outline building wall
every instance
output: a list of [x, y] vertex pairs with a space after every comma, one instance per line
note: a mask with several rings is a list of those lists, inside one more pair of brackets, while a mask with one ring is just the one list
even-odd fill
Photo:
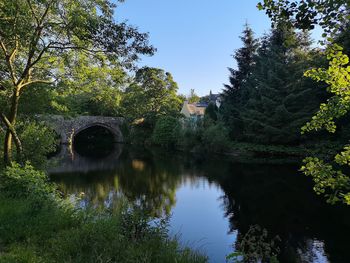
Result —
[[191, 116], [191, 115], [187, 106], [189, 104], [187, 103], [189, 102], [185, 101], [182, 108], [181, 112], [184, 116], [185, 114], [185, 117], [190, 118]]

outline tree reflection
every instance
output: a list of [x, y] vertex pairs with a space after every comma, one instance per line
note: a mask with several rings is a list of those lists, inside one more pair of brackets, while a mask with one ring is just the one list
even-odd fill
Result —
[[154, 216], [159, 216], [169, 215], [176, 202], [176, 191], [182, 184], [195, 183], [201, 178], [220, 186], [223, 192], [221, 203], [224, 214], [231, 224], [228, 232], [238, 232], [236, 247], [239, 251], [239, 241], [249, 233], [251, 226], [258, 225], [266, 230], [270, 238], [277, 236], [281, 237], [279, 261], [284, 263], [307, 262], [319, 262], [321, 257], [324, 262], [341, 263], [346, 262], [350, 255], [347, 238], [350, 234], [350, 212], [347, 208], [327, 205], [310, 190], [310, 181], [296, 173], [297, 166], [285, 165], [249, 164], [240, 164], [225, 160], [220, 156], [211, 156], [207, 159], [198, 159], [182, 154], [177, 154], [154, 150], [151, 151], [125, 148], [115, 164], [106, 166], [114, 169], [86, 173], [62, 174], [51, 177], [58, 183], [63, 193], [67, 195], [84, 193], [79, 205], [87, 206], [115, 208], [120, 206], [120, 202], [125, 198], [130, 202], [147, 211]]
[[78, 203], [82, 206], [105, 207], [111, 208], [118, 207], [118, 203], [121, 198], [125, 197], [132, 203], [138, 206], [152, 216], [160, 217], [164, 215], [169, 215], [176, 202], [176, 191], [183, 179], [181, 169], [176, 161], [164, 164], [161, 159], [161, 157], [153, 156], [151, 152], [139, 152], [125, 151], [116, 168], [111, 171], [90, 172], [82, 174], [68, 174], [70, 173], [56, 175], [52, 177], [57, 184], [64, 195], [74, 195], [74, 197], [81, 196], [81, 201]]

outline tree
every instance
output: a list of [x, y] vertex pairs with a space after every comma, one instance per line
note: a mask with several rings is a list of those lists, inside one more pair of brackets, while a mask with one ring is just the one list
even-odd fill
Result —
[[258, 46], [258, 41], [254, 37], [254, 33], [248, 24], [246, 23], [241, 37], [240, 38], [243, 43], [243, 47], [237, 50], [233, 56], [237, 63], [237, 69], [229, 68], [230, 73], [229, 80], [230, 84], [224, 84], [225, 89], [224, 91], [225, 99], [229, 100], [236, 98], [236, 91], [240, 89], [244, 81], [248, 78], [255, 63], [254, 57], [256, 53]]
[[313, 61], [310, 49], [310, 42], [308, 36], [304, 34], [296, 34], [293, 30], [287, 29], [275, 29], [268, 38], [264, 40], [256, 58], [256, 65], [251, 75], [244, 84], [244, 88], [249, 90], [249, 97], [245, 105], [241, 108], [240, 113], [244, 128], [243, 135], [246, 140], [253, 141], [257, 143], [274, 144], [298, 144], [300, 137], [299, 129], [314, 112], [320, 102], [320, 95], [314, 82], [302, 78], [304, 72], [310, 65]]
[[224, 102], [222, 108], [222, 114], [224, 122], [228, 126], [230, 130], [230, 134], [232, 139], [236, 138], [243, 128], [242, 125], [242, 121], [240, 115], [240, 110], [242, 106], [248, 97], [247, 90], [242, 90], [242, 86], [249, 76], [250, 75], [255, 64], [255, 57], [258, 46], [258, 41], [254, 38], [254, 34], [252, 30], [247, 23], [245, 26], [242, 37], [240, 37], [243, 43], [243, 47], [237, 50], [233, 56], [237, 63], [237, 69], [229, 68], [230, 74], [229, 78], [230, 84], [224, 84]]
[[122, 90], [127, 81], [127, 77], [126, 72], [122, 69], [117, 60], [109, 58], [104, 54], [91, 55], [81, 52], [70, 52], [67, 56], [66, 63], [62, 66], [65, 73], [60, 79], [55, 90], [57, 94], [51, 99], [56, 102], [55, 106], [59, 105], [65, 109], [69, 114], [82, 114], [95, 115], [114, 116], [122, 114], [120, 106], [122, 94]]
[[134, 81], [131, 84], [125, 91], [122, 106], [126, 116], [133, 120], [137, 119], [146, 118], [154, 125], [158, 117], [165, 115], [177, 116], [181, 108], [181, 100], [177, 95], [178, 87], [171, 74], [161, 69], [145, 67], [137, 71]]
[[335, 0], [331, 1], [327, 0], [312, 1], [312, 0], [303, 1], [293, 0], [295, 1], [285, 0], [265, 0], [257, 5], [260, 10], [265, 10], [267, 15], [271, 18], [274, 26], [284, 25], [289, 27], [306, 30], [314, 29], [316, 25], [321, 26], [325, 32], [324, 36], [337, 34], [340, 31], [345, 31], [346, 29], [345, 25], [349, 18], [349, 12], [350, 2], [347, 0]]
[[[327, 55], [330, 64], [328, 69], [313, 69], [305, 72], [305, 76], [309, 77], [317, 81], [325, 81], [329, 86], [328, 90], [334, 94], [326, 103], [322, 103], [319, 110], [312, 120], [302, 127], [302, 133], [317, 130], [325, 129], [333, 134], [336, 130], [336, 125], [335, 120], [345, 116], [350, 111], [350, 68], [348, 56], [342, 53], [342, 47], [335, 45], [328, 49]], [[350, 205], [350, 178], [340, 169], [345, 166], [350, 166], [350, 146], [346, 145], [342, 151], [336, 155], [333, 162], [328, 163], [315, 157], [309, 157], [304, 160], [305, 165], [300, 169], [307, 175], [312, 177], [315, 183], [314, 190], [319, 194], [324, 194], [327, 198], [328, 202], [333, 203], [341, 201]]]
[[[349, 12], [350, 2], [346, 0], [324, 1], [308, 1], [264, 0], [264, 4], [259, 3], [258, 7], [265, 10], [277, 25], [286, 23], [294, 25], [298, 28], [308, 28], [312, 29], [315, 25], [320, 25], [325, 31], [324, 37], [331, 36], [327, 39], [331, 41], [334, 35], [339, 36], [338, 32], [348, 28], [349, 22]], [[345, 116], [348, 112], [350, 108], [350, 95], [349, 91], [350, 83], [350, 69], [348, 56], [342, 53], [342, 48], [336, 44], [328, 47], [327, 58], [330, 60], [328, 69], [320, 68], [306, 71], [305, 75], [317, 81], [321, 81], [326, 83], [330, 86], [326, 89], [334, 95], [326, 103], [322, 103], [318, 112], [302, 129], [302, 133], [316, 130], [325, 129], [332, 133], [336, 131], [336, 125], [335, 120]], [[336, 155], [333, 162], [328, 163], [315, 157], [309, 157], [304, 160], [304, 165], [301, 169], [305, 174], [311, 176], [315, 183], [314, 190], [319, 194], [324, 194], [327, 198], [328, 202], [333, 203], [340, 201], [350, 205], [350, 178], [340, 168], [350, 165], [350, 150], [348, 146], [345, 146], [342, 152]]]
[[175, 118], [171, 116], [166, 116], [159, 118], [155, 126], [152, 137], [153, 141], [155, 144], [167, 147], [174, 147], [176, 144], [180, 136], [180, 124], [177, 118]]
[[191, 89], [190, 92], [189, 96], [187, 97], [187, 101], [190, 103], [196, 103], [200, 101], [200, 97], [196, 94], [194, 89]]
[[208, 105], [208, 106], [205, 110], [205, 118], [208, 118], [214, 122], [216, 122], [218, 119], [218, 107], [212, 102], [211, 101]]
[[[73, 50], [82, 50], [92, 54], [103, 52], [118, 59], [120, 63], [127, 67], [131, 67], [133, 61], [137, 60], [139, 54], [153, 54], [154, 50], [147, 42], [147, 34], [141, 34], [135, 28], [128, 26], [124, 23], [114, 23], [113, 18], [113, 12], [115, 5], [108, 0], [79, 0], [75, 1], [63, 0], [15, 0], [13, 1], [0, 1], [0, 66], [1, 86], [10, 91], [11, 95], [6, 114], [1, 112], [7, 128], [4, 146], [4, 159], [7, 164], [11, 159], [12, 137], [16, 138], [15, 125], [18, 112], [19, 100], [24, 90], [33, 85], [40, 83], [53, 84], [59, 72], [55, 69], [58, 62], [63, 59], [66, 52]], [[21, 149], [16, 142], [18, 151]]]

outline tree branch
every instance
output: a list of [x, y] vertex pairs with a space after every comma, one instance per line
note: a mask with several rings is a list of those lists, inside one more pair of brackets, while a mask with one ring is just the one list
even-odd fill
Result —
[[33, 7], [30, 0], [27, 0], [27, 2], [29, 6], [33, 16], [35, 19], [37, 23], [38, 26], [40, 24], [39, 21], [38, 17], [36, 15]]
[[6, 46], [5, 45], [1, 39], [0, 41], [0, 45], [2, 50], [3, 50], [5, 57], [8, 55], [7, 52]]
[[25, 83], [22, 85], [21, 84], [21, 89], [24, 87], [34, 84], [40, 84], [38, 83], [47, 84], [53, 84], [53, 82], [52, 81], [40, 80], [32, 80], [30, 81], [29, 81]]
[[20, 79], [17, 81], [16, 85], [18, 85], [22, 84], [25, 79], [27, 78], [31, 67], [32, 67], [39, 61], [42, 56], [47, 50], [47, 46], [43, 48], [33, 63], [32, 60], [34, 56], [43, 29], [42, 25], [48, 13], [50, 8], [54, 1], [55, 0], [51, 0], [47, 5], [43, 14], [39, 20], [39, 22], [35, 30], [32, 41], [30, 45], [30, 50], [29, 50], [27, 62], [22, 74], [21, 75]]
[[1, 39], [0, 41], [0, 45], [2, 50], [3, 50], [5, 57], [6, 62], [13, 84], [16, 84], [17, 80], [12, 62], [11, 61], [15, 55], [17, 51], [18, 46], [18, 42], [16, 39], [16, 46], [13, 51], [12, 51], [10, 55], [9, 55], [6, 47], [3, 41]]

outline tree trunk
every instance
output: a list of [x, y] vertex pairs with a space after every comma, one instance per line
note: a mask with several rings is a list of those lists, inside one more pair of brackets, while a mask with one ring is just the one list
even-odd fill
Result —
[[[23, 159], [23, 149], [22, 144], [18, 135], [15, 129], [11, 124], [7, 118], [4, 114], [0, 112], [0, 118], [6, 126], [7, 130], [9, 130], [10, 131], [15, 143], [18, 157], [20, 163], [22, 163]], [[1, 126], [0, 129], [1, 130], [2, 130]]]
[[[10, 125], [7, 129], [5, 137], [4, 146], [4, 160], [6, 165], [9, 165], [12, 161], [12, 145], [13, 135], [14, 133], [18, 140], [18, 136], [16, 136], [15, 127], [16, 120], [18, 109], [19, 100], [20, 94], [20, 89], [19, 87], [15, 87], [12, 97], [11, 104], [11, 106], [8, 120]], [[20, 151], [18, 153], [20, 157], [22, 153], [21, 149], [17, 149]], [[15, 132], [11, 132], [11, 128], [12, 126], [12, 130]], [[18, 146], [17, 148], [22, 148], [17, 145]]]

